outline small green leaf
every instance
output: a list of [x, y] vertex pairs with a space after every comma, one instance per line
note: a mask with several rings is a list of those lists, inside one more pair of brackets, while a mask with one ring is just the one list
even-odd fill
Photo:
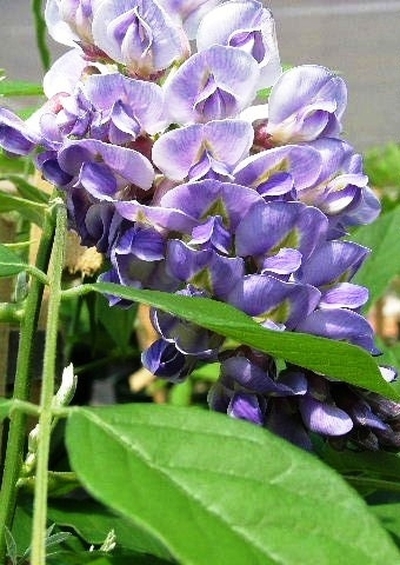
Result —
[[371, 249], [372, 252], [354, 278], [354, 282], [368, 288], [370, 293], [369, 305], [373, 304], [376, 300], [382, 296], [395, 276], [400, 274], [400, 253], [395, 252], [399, 245], [400, 233], [399, 227], [400, 223], [400, 205], [392, 210], [383, 214], [371, 225], [360, 227], [352, 233], [352, 240], [357, 242]]
[[12, 174], [5, 176], [0, 176], [0, 181], [4, 180], [13, 183], [13, 184], [24, 199], [42, 204], [47, 204], [51, 196], [30, 183], [23, 177], [19, 175]]
[[[172, 313], [184, 319], [192, 321], [217, 333], [231, 338], [240, 343], [245, 344], [280, 359], [284, 359], [292, 363], [369, 390], [398, 401], [400, 396], [382, 377], [376, 362], [366, 351], [354, 345], [306, 334], [291, 332], [276, 332], [263, 328], [250, 317], [228, 304], [209, 299], [168, 294], [164, 292], [142, 290], [109, 283], [85, 284], [81, 292], [94, 291], [144, 303]], [[78, 292], [76, 287], [73, 292]]]
[[297, 448], [259, 427], [201, 409], [137, 404], [97, 408], [75, 409], [67, 422], [66, 441], [71, 464], [86, 489], [101, 501], [159, 539], [181, 564], [214, 565], [233, 563], [257, 565], [281, 564], [290, 565], [338, 564], [344, 562], [353, 565], [375, 565], [399, 562], [400, 556], [398, 550], [360, 497], [332, 470], [315, 457]]
[[170, 555], [159, 542], [125, 518], [117, 515], [97, 502], [91, 500], [85, 501], [84, 505], [79, 501], [63, 499], [64, 500], [51, 500], [48, 511], [49, 519], [60, 526], [73, 528], [87, 543], [101, 546], [111, 528], [115, 531], [117, 546], [125, 549], [143, 553], [150, 553], [170, 562]]
[[41, 227], [43, 224], [44, 216], [47, 209], [47, 205], [40, 203], [31, 201], [8, 193], [0, 192], [0, 213], [16, 211], [28, 220], [36, 224]]
[[27, 269], [28, 265], [25, 264], [20, 257], [9, 249], [6, 245], [0, 244], [0, 277], [6, 277], [13, 276]]

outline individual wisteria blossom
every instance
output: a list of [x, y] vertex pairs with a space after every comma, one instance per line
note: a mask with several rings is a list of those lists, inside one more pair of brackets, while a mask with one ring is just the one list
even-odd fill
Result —
[[281, 73], [281, 66], [275, 30], [275, 23], [271, 12], [263, 6], [261, 2], [254, 0], [235, 0], [229, 3], [225, 2], [209, 12], [202, 18], [196, 37], [197, 47], [200, 52], [215, 44], [225, 45], [242, 49], [251, 55], [257, 62], [260, 68], [259, 88], [265, 88], [273, 85]]
[[232, 170], [242, 159], [248, 155], [253, 142], [254, 132], [250, 125], [245, 121], [225, 119], [227, 120], [212, 120], [205, 124], [194, 124], [167, 132], [160, 136], [153, 146], [152, 157], [155, 164], [169, 179], [182, 181], [188, 178], [192, 180], [198, 180], [207, 176], [222, 177], [232, 177]]
[[[0, 145], [8, 155], [31, 155], [42, 176], [58, 188], [66, 203], [70, 227], [78, 233], [84, 245], [94, 246], [108, 259], [99, 280], [139, 288], [165, 291], [193, 299], [209, 298], [236, 307], [269, 331], [306, 333], [359, 346], [372, 355], [378, 355], [373, 329], [361, 312], [368, 299], [368, 290], [353, 281], [370, 250], [350, 240], [349, 227], [371, 223], [379, 213], [380, 203], [369, 186], [360, 155], [342, 137], [342, 123], [347, 97], [345, 81], [324, 66], [300, 65], [282, 73], [272, 13], [258, 0], [118, 0], [47, 0], [46, 21], [53, 38], [73, 48], [53, 64], [43, 81], [47, 102], [25, 122], [5, 107], [0, 109]], [[308, 450], [314, 433], [340, 448], [400, 449], [399, 404], [354, 386], [279, 360], [244, 345], [225, 342], [222, 336], [154, 308], [150, 319], [159, 337], [143, 354], [143, 363], [155, 376], [175, 382], [183, 382], [198, 365], [218, 361], [221, 374], [208, 393], [210, 408], [268, 429]], [[129, 308], [132, 302], [108, 294], [109, 305]], [[391, 383], [397, 375], [390, 367], [381, 367], [382, 378]]]
[[274, 145], [311, 141], [323, 137], [336, 137], [341, 133], [342, 127], [341, 121], [347, 102], [347, 89], [344, 80], [328, 69], [317, 65], [302, 65], [285, 71], [273, 86], [268, 103], [268, 123], [266, 131], [271, 138]]
[[102, 0], [94, 11], [92, 31], [95, 45], [103, 51], [113, 60], [124, 65], [131, 74], [140, 77], [148, 77], [167, 68], [176, 61], [185, 58], [188, 54], [189, 47], [187, 41], [180, 29], [157, 2], [149, 0]]
[[215, 45], [203, 51], [193, 55], [174, 73], [170, 75], [165, 85], [166, 96], [171, 120], [181, 124], [236, 117], [240, 112], [254, 100], [257, 90], [257, 83], [259, 76], [259, 69], [256, 62], [252, 56], [241, 50], [230, 47]]

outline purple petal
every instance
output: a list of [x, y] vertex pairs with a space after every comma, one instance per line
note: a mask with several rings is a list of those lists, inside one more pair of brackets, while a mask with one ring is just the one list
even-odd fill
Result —
[[159, 377], [168, 379], [173, 382], [182, 382], [187, 375], [186, 358], [181, 352], [177, 350], [174, 344], [167, 342], [162, 339], [160, 339], [155, 342], [142, 353], [142, 360], [143, 366], [149, 370], [153, 374]]
[[307, 428], [314, 432], [329, 436], [340, 436], [346, 434], [353, 428], [353, 424], [352, 420], [348, 414], [339, 408], [333, 405], [321, 402], [315, 399], [311, 395], [307, 395], [301, 398], [300, 403], [300, 410], [302, 418]]
[[[289, 146], [275, 148], [253, 155], [242, 161], [233, 173], [236, 182], [256, 189], [263, 194], [270, 194], [268, 187], [277, 175], [284, 172], [290, 175], [293, 184], [298, 192], [305, 187], [312, 185], [318, 178], [320, 174], [321, 160], [318, 151], [308, 146], [303, 146], [287, 145]], [[276, 190], [271, 194], [280, 194]]]
[[349, 280], [357, 271], [369, 253], [368, 249], [350, 241], [329, 241], [319, 246], [316, 250], [302, 266], [300, 279], [304, 282], [317, 286], [336, 283], [339, 280]]
[[[207, 174], [210, 169], [214, 169], [218, 174], [221, 170], [222, 174], [228, 175], [240, 160], [248, 154], [253, 140], [253, 131], [249, 123], [239, 120], [227, 120], [223, 121], [215, 121], [205, 124], [197, 124], [173, 130], [164, 134], [155, 142], [152, 154], [153, 160], [157, 167], [163, 171], [169, 179], [182, 180], [188, 176], [195, 180]], [[195, 174], [192, 172], [193, 167], [204, 161], [203, 172]]]
[[173, 208], [182, 211], [190, 217], [204, 220], [207, 217], [218, 215], [222, 217], [225, 225], [229, 229], [231, 233], [234, 232], [242, 217], [247, 214], [253, 205], [257, 202], [263, 203], [262, 198], [253, 190], [236, 184], [207, 179], [203, 181], [187, 183], [179, 186], [167, 192], [160, 200], [160, 205], [167, 208]]
[[350, 310], [336, 308], [338, 309], [317, 310], [313, 312], [296, 326], [296, 331], [303, 332], [342, 341], [347, 341], [353, 344], [362, 347], [371, 353], [377, 355], [379, 352], [374, 343], [374, 331], [366, 319], [362, 316]]
[[245, 420], [258, 425], [262, 426], [264, 422], [265, 404], [254, 394], [243, 392], [235, 392], [230, 401], [227, 411], [228, 415], [234, 418]]
[[297, 249], [303, 254], [303, 260], [307, 259], [327, 231], [328, 222], [324, 214], [316, 208], [306, 206], [298, 202], [276, 202], [262, 202], [252, 207], [238, 226], [236, 234], [236, 251], [241, 256], [259, 256], [272, 251], [277, 252], [281, 248], [290, 248]]
[[[234, 117], [254, 100], [259, 72], [257, 64], [251, 56], [241, 50], [216, 45], [189, 58], [165, 84], [166, 101], [169, 109], [171, 120], [182, 124], [196, 122], [203, 122]], [[210, 89], [205, 93], [204, 88]]]
[[304, 65], [287, 70], [278, 80], [273, 87], [269, 100], [269, 116], [267, 129], [277, 144], [283, 144], [289, 142], [307, 141], [315, 139], [323, 135], [333, 137], [337, 136], [341, 130], [340, 120], [344, 112], [347, 101], [347, 93], [344, 81], [326, 68], [315, 65]]
[[186, 45], [182, 45], [180, 31], [173, 21], [156, 3], [149, 0], [119, 0], [116, 4], [115, 0], [103, 0], [96, 9], [93, 20], [93, 35], [96, 45], [114, 60], [127, 66], [130, 71], [140, 76], [146, 77], [157, 71], [165, 69], [175, 61], [185, 55]]
[[261, 74], [259, 88], [265, 88], [273, 85], [281, 73], [281, 69], [274, 22], [271, 12], [262, 6], [260, 2], [253, 0], [242, 0], [234, 2], [226, 2], [208, 13], [202, 20], [197, 35], [197, 47], [200, 52], [214, 44], [227, 45], [241, 49], [252, 55], [261, 68]]
[[365, 287], [344, 282], [343, 283], [339, 283], [329, 288], [324, 292], [323, 292], [319, 306], [322, 308], [343, 308], [356, 309], [361, 307], [367, 302], [369, 293]]

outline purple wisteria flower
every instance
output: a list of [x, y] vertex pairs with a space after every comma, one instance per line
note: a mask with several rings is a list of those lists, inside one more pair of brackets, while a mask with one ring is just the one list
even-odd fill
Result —
[[168, 15], [157, 2], [149, 0], [104, 0], [99, 3], [94, 12], [92, 29], [95, 45], [107, 54], [112, 60], [125, 66], [130, 74], [140, 77], [148, 77], [166, 69], [177, 60], [185, 58], [188, 54], [188, 44], [176, 23]]
[[196, 37], [197, 47], [200, 52], [215, 44], [224, 45], [238, 48], [250, 54], [257, 62], [260, 68], [259, 88], [265, 88], [273, 85], [281, 74], [281, 67], [275, 29], [275, 23], [271, 12], [263, 7], [262, 3], [255, 0], [236, 0], [229, 4], [225, 2], [209, 12], [202, 19]]
[[[47, 0], [45, 16], [51, 36], [73, 48], [54, 63], [44, 78], [45, 104], [25, 122], [8, 109], [0, 107], [0, 146], [8, 155], [31, 155], [42, 176], [58, 188], [67, 208], [70, 228], [76, 231], [84, 245], [93, 246], [107, 258], [99, 280], [131, 287], [164, 291], [195, 300], [209, 299], [229, 304], [248, 315], [263, 328], [277, 332], [302, 332], [352, 344], [377, 356], [373, 329], [361, 311], [368, 299], [368, 290], [352, 280], [368, 256], [370, 250], [352, 241], [349, 227], [371, 223], [380, 212], [380, 202], [368, 185], [361, 157], [342, 137], [342, 122], [347, 100], [346, 82], [330, 70], [318, 65], [300, 65], [282, 73], [272, 13], [257, 0]], [[142, 364], [157, 376], [179, 384], [199, 365], [218, 361], [221, 373], [207, 394], [210, 408], [268, 429], [305, 449], [312, 449], [315, 433], [339, 448], [400, 449], [400, 405], [359, 388], [285, 362], [240, 344], [233, 345], [217, 333], [153, 308], [150, 320], [159, 337], [142, 355]], [[129, 308], [133, 303], [108, 294], [109, 305]], [[390, 382], [397, 376], [389, 367], [381, 367], [382, 378]]]
[[274, 145], [280, 145], [314, 140], [323, 136], [328, 137], [337, 137], [342, 129], [341, 121], [347, 102], [347, 91], [345, 81], [326, 68], [316, 65], [302, 65], [284, 72], [274, 85], [268, 103], [268, 122], [266, 130]]
[[152, 158], [156, 166], [170, 179], [180, 181], [188, 179], [197, 180], [211, 176], [232, 178], [232, 169], [249, 153], [253, 140], [253, 130], [247, 122], [239, 120], [214, 120], [204, 124], [195, 124], [169, 131], [161, 136], [154, 144], [152, 152]]
[[215, 45], [190, 57], [175, 73], [171, 73], [165, 84], [165, 93], [171, 120], [180, 124], [184, 124], [236, 117], [240, 112], [255, 99], [259, 72], [258, 65], [252, 56], [241, 50], [225, 46]]

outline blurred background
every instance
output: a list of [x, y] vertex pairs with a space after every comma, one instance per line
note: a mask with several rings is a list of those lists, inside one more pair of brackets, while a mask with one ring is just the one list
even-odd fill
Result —
[[[318, 63], [338, 71], [347, 82], [349, 90], [349, 100], [347, 113], [345, 117], [345, 136], [361, 152], [371, 147], [400, 139], [400, 0], [265, 0], [264, 4], [272, 10], [275, 17], [282, 62], [290, 64]], [[0, 67], [5, 68], [9, 78], [39, 81], [43, 75], [36, 49], [29, 2], [25, 0], [0, 0], [1, 13], [0, 24]], [[60, 54], [63, 48], [52, 43], [54, 56]]]

